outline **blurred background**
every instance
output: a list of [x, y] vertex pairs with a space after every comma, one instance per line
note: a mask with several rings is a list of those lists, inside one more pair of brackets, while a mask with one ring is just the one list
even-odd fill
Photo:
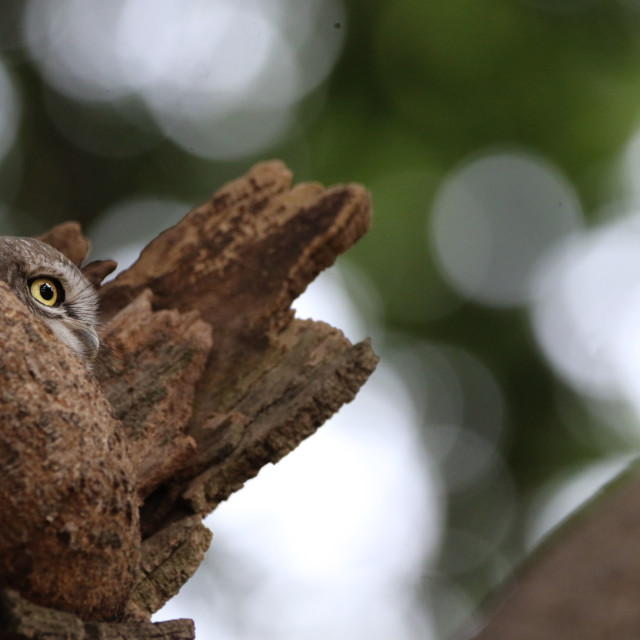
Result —
[[298, 181], [361, 182], [371, 190], [376, 218], [371, 232], [301, 297], [297, 314], [331, 322], [356, 342], [369, 334], [382, 363], [355, 401], [281, 463], [265, 469], [207, 519], [215, 540], [199, 572], [155, 618], [195, 617], [199, 638], [238, 639], [449, 640], [474, 627], [481, 604], [553, 526], [636, 456], [640, 438], [640, 0], [393, 0], [4, 0], [0, 5], [0, 234], [32, 235], [68, 219], [79, 220], [93, 243], [91, 259], [114, 257], [125, 268], [152, 237], [257, 161], [276, 157], [287, 161]]

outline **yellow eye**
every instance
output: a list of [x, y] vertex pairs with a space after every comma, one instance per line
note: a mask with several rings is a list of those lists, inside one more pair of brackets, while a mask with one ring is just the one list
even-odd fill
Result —
[[47, 277], [41, 277], [33, 280], [30, 284], [30, 292], [34, 299], [43, 305], [51, 307], [56, 306], [62, 293], [61, 287], [57, 281]]

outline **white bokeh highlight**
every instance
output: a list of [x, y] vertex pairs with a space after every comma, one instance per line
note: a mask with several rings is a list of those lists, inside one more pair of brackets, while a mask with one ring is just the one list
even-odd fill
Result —
[[614, 205], [610, 205], [604, 222], [589, 230], [576, 232], [550, 254], [539, 269], [533, 290], [531, 317], [535, 336], [547, 360], [560, 377], [585, 399], [594, 419], [594, 425], [580, 425], [582, 436], [596, 439], [616, 451], [595, 462], [564, 471], [551, 479], [536, 495], [531, 506], [528, 527], [528, 547], [533, 548], [552, 531], [606, 484], [623, 471], [637, 456], [637, 447], [640, 440], [640, 213], [636, 212], [640, 201], [640, 136], [636, 134], [630, 141], [622, 157], [619, 169], [625, 203], [613, 216]]
[[408, 345], [396, 347], [390, 355], [393, 366], [397, 369], [421, 416], [423, 436], [428, 453], [447, 498], [457, 502], [457, 515], [451, 512], [437, 554], [437, 570], [428, 576], [428, 591], [432, 613], [442, 637], [459, 637], [461, 626], [467, 625], [474, 614], [475, 606], [461, 589], [458, 580], [481, 567], [491, 566], [498, 577], [506, 575], [514, 559], [502, 556], [501, 546], [513, 530], [517, 517], [517, 492], [501, 451], [508, 434], [509, 423], [503, 395], [496, 378], [484, 363], [465, 350], [445, 344], [411, 341]]
[[[59, 0], [55, 3], [30, 0], [24, 17], [24, 40], [47, 81], [56, 90], [76, 100], [117, 104], [133, 97], [143, 101], [161, 132], [190, 153], [218, 160], [234, 160], [258, 152], [278, 142], [295, 123], [295, 105], [324, 81], [336, 62], [344, 39], [345, 13], [341, 0], [306, 0], [295, 4], [285, 0], [191, 0], [187, 3], [176, 0], [114, 0], [106, 4], [96, 0]], [[309, 36], [301, 40], [300, 32]]]
[[573, 188], [552, 165], [540, 158], [524, 153], [507, 151], [490, 153], [470, 159], [448, 175], [435, 198], [429, 233], [442, 273], [461, 294], [475, 301], [494, 306], [508, 306], [526, 303], [529, 299], [531, 278], [540, 260], [554, 245], [577, 227], [581, 219], [581, 209]]
[[24, 40], [28, 49], [47, 81], [63, 93], [79, 100], [114, 100], [126, 95], [130, 92], [114, 59], [114, 42], [123, 0], [115, 0], [105, 3], [98, 0], [61, 0], [55, 3], [31, 0], [27, 5], [24, 15]]
[[115, 35], [114, 52], [124, 85], [147, 94], [153, 101], [163, 101], [162, 94], [182, 94], [194, 112], [224, 106], [224, 101], [249, 93], [248, 89], [258, 78], [268, 61], [270, 52], [279, 36], [276, 26], [254, 9], [245, 8], [242, 3], [212, 2], [208, 0], [191, 0], [187, 3], [176, 0], [129, 0], [123, 3]]
[[532, 314], [533, 325], [537, 339], [548, 360], [571, 385], [585, 395], [602, 399], [624, 399], [632, 404], [640, 418], [640, 215], [632, 215], [575, 237], [564, 245], [540, 272]]

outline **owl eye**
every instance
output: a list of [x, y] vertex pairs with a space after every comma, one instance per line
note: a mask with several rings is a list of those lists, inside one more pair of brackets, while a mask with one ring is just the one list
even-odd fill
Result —
[[62, 287], [58, 281], [52, 278], [46, 277], [40, 277], [30, 281], [30, 291], [33, 298], [40, 303], [46, 306], [51, 307], [57, 306], [63, 300], [63, 291]]

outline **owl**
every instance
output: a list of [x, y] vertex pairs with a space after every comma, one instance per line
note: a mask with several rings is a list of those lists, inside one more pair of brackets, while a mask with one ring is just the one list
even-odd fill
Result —
[[98, 297], [94, 286], [70, 260], [48, 244], [32, 238], [0, 236], [0, 280], [4, 281], [30, 310], [45, 321], [59, 340], [65, 344], [88, 364], [97, 356], [100, 344], [97, 332], [97, 317]]

